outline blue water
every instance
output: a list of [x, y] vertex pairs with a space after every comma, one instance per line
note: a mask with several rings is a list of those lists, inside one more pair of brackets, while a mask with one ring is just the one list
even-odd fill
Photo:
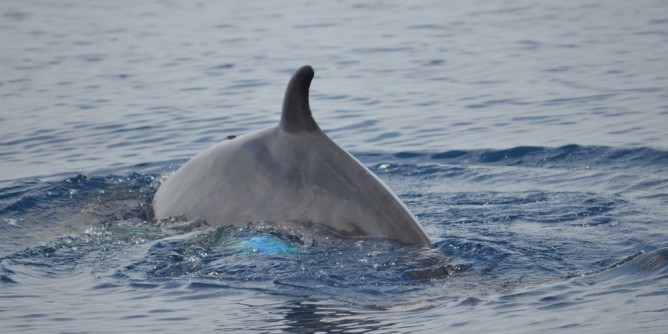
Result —
[[[499, 2], [292, 2], [282, 5], [204, 0], [199, 2], [135, 1], [96, 2], [6, 1], [0, 3], [0, 127], [0, 322], [3, 332], [210, 332], [217, 331], [286, 332], [622, 332], [665, 333], [668, 321], [668, 81], [668, 4], [660, 1], [552, 2], [509, 1]], [[283, 91], [292, 72], [307, 63], [316, 69], [310, 101], [316, 119], [329, 136], [377, 173], [418, 217], [433, 242], [430, 248], [405, 247], [388, 240], [342, 239], [323, 231], [253, 223], [215, 228], [193, 222], [156, 221], [149, 202], [159, 184], [190, 157], [227, 137], [273, 125], [278, 121]]]

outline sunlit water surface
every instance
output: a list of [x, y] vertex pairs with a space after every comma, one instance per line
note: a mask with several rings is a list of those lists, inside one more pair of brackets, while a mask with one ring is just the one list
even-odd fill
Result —
[[[668, 3], [660, 1], [546, 2], [515, 1], [299, 2], [276, 4], [203, 0], [196, 2], [144, 1], [3, 1], [0, 7], [0, 149], [0, 321], [3, 332], [205, 332], [238, 330], [264, 332], [497, 332], [501, 333], [571, 331], [664, 333], [668, 327], [668, 135]], [[222, 227], [153, 220], [150, 201], [159, 184], [190, 157], [225, 138], [274, 125], [278, 121], [284, 88], [293, 71], [307, 63], [317, 70], [310, 92], [315, 119], [332, 139], [351, 152], [383, 179], [418, 217], [433, 242], [430, 248], [405, 247], [387, 240], [341, 239], [324, 231], [259, 223]]]

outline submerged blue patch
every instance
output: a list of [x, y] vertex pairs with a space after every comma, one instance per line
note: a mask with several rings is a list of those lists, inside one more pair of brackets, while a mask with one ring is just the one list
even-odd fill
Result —
[[254, 236], [241, 240], [239, 244], [239, 249], [241, 253], [261, 253], [271, 255], [283, 255], [296, 253], [300, 250], [296, 245], [292, 244], [277, 237], [269, 235], [263, 235], [261, 236]]

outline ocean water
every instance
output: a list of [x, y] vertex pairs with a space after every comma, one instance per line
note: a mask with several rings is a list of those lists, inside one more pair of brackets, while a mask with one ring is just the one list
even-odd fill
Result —
[[[668, 328], [668, 5], [665, 1], [488, 1], [362, 1], [261, 3], [224, 1], [9, 1], [0, 2], [0, 251], [0, 331], [65, 333], [90, 332], [488, 332], [492, 333], [607, 332], [665, 333]], [[215, 228], [200, 224], [155, 220], [150, 201], [159, 184], [193, 155], [226, 138], [277, 124], [284, 91], [292, 72], [307, 63], [317, 71], [311, 87], [311, 105], [316, 121], [333, 140], [352, 153], [391, 187], [419, 219], [433, 242], [429, 248], [406, 247], [389, 240], [342, 239], [323, 231], [266, 225], [259, 222]]]

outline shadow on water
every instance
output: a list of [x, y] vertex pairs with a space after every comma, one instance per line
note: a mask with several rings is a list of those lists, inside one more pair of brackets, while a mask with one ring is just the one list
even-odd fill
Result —
[[363, 331], [377, 331], [388, 327], [392, 327], [393, 324], [384, 324], [377, 320], [367, 317], [366, 319], [356, 318], [357, 314], [349, 309], [328, 307], [319, 306], [317, 301], [305, 300], [294, 300], [278, 308], [277, 311], [283, 314], [283, 318], [279, 321], [283, 330], [290, 332], [307, 332], [311, 331], [334, 332]]

